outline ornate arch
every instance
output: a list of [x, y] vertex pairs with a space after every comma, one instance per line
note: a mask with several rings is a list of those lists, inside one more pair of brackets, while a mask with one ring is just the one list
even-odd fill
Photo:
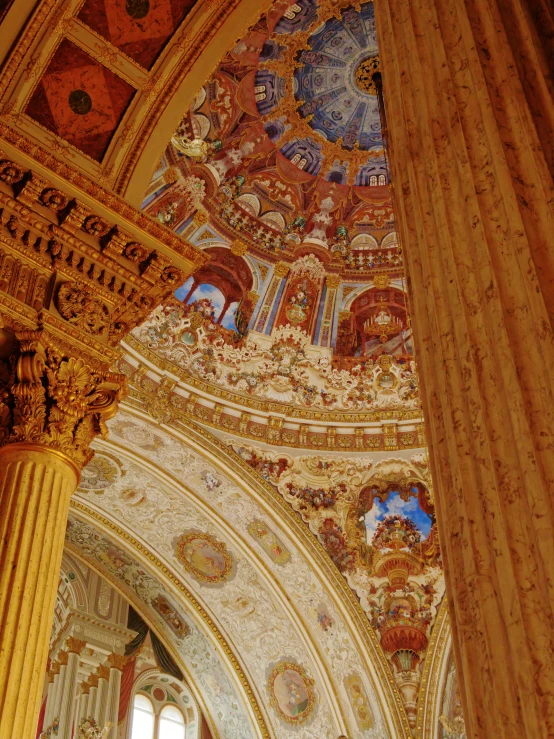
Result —
[[[217, 657], [218, 668], [225, 674], [235, 701], [242, 704], [244, 723], [249, 729], [246, 735], [266, 738], [271, 736], [248, 681], [229, 645], [212, 620], [181, 580], [170, 573], [164, 563], [129, 533], [97, 511], [73, 499], [66, 539], [66, 547], [74, 556], [83, 560], [87, 566], [110, 583], [114, 589], [127, 599], [145, 622], [163, 641], [164, 645], [183, 673], [192, 692], [208, 722], [214, 737], [231, 734], [229, 723], [223, 735], [221, 723], [216, 720], [217, 711], [197, 674], [192, 669], [188, 654], [181, 650], [168, 625], [152, 606], [147, 603], [135, 586], [131, 586], [106, 565], [107, 560], [102, 553], [111, 547], [120, 555], [131, 557], [131, 566], [144, 572], [159, 589], [160, 593], [178, 601], [179, 605], [186, 614], [187, 637], [191, 634], [196, 637], [195, 649], [199, 643], [205, 649], [211, 647]], [[74, 520], [84, 525], [87, 538], [100, 537], [101, 544], [96, 557], [72, 536], [71, 530]]]
[[[284, 623], [293, 624], [288, 639], [298, 657], [301, 652], [311, 678], [315, 678], [318, 692], [329, 707], [338, 733], [355, 733], [355, 715], [344, 706], [346, 696], [341, 668], [330, 667], [328, 636], [307, 625], [302, 610], [309, 611], [310, 605], [299, 606], [305, 595], [295, 591], [294, 579], [301, 571], [310, 573], [312, 593], [324, 593], [337, 629], [349, 643], [348, 659], [360, 665], [355, 670], [363, 681], [375, 716], [375, 728], [397, 737], [408, 736], [407, 724], [395, 685], [375, 635], [351, 591], [321, 546], [298, 521], [281, 497], [230, 450], [202, 429], [192, 426], [186, 430], [183, 423], [179, 431], [164, 429], [181, 458], [187, 454], [187, 479], [178, 486], [188, 499], [196, 499], [195, 504], [207, 518], [203, 525], [191, 524], [191, 530], [207, 532], [223, 543], [240, 564], [240, 568], [256, 574], [257, 587], [268, 590]], [[249, 516], [256, 522], [268, 527], [275, 539], [294, 556], [293, 580], [288, 582], [280, 567], [268, 567], [267, 550], [252, 546]], [[208, 597], [210, 586], [193, 584], [195, 594], [228, 641], [236, 644], [245, 662], [245, 670], [256, 675], [256, 688], [261, 681], [259, 670], [245, 653], [246, 646], [238, 641], [240, 635], [232, 631], [227, 615], [221, 622], [222, 598]], [[140, 432], [134, 429], [139, 417], [130, 415], [112, 423], [112, 442], [98, 444], [99, 453], [109, 449], [112, 455], [117, 447], [120, 459], [136, 459], [137, 447], [132, 451], [121, 436], [122, 423], [137, 442]], [[155, 475], [159, 485], [174, 484], [178, 471], [167, 472], [173, 463], [156, 449], [140, 450], [144, 468]], [[227, 506], [241, 498], [240, 505], [250, 512], [238, 531], [237, 515], [225, 508], [225, 520], [217, 513], [215, 501], [223, 492]], [[155, 432], [155, 437], [160, 438], [162, 429], [143, 424], [142, 428]], [[167, 546], [162, 556], [168, 570], [170, 553]], [[239, 593], [243, 586], [237, 579], [231, 590]], [[266, 709], [276, 730], [275, 715]], [[204, 470], [201, 481], [194, 469]], [[199, 462], [192, 460], [191, 451], [198, 456]], [[263, 689], [261, 700], [268, 700]], [[340, 706], [336, 702], [341, 695]]]

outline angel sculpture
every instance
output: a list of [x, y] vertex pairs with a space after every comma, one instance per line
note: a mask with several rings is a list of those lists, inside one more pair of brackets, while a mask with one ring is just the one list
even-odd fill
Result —
[[466, 739], [465, 721], [461, 716], [457, 716], [452, 720], [442, 714], [439, 718], [439, 720], [447, 734], [446, 739]]

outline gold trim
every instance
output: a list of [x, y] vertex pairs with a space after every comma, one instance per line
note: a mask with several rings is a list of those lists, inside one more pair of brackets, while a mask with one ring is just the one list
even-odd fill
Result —
[[438, 715], [437, 706], [440, 710], [440, 701], [441, 697], [439, 694], [442, 666], [451, 634], [446, 593], [440, 605], [438, 614], [432, 630], [428, 646], [425, 654], [421, 679], [417, 702], [416, 731], [415, 735], [416, 739], [434, 739], [434, 720]]

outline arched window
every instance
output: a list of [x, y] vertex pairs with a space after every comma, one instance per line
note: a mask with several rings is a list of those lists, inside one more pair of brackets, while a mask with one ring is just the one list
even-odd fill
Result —
[[131, 739], [154, 739], [155, 717], [153, 705], [150, 699], [143, 694], [137, 693], [135, 697], [133, 705], [132, 728]]
[[377, 186], [377, 176], [375, 175], [371, 175], [369, 179], [369, 185], [372, 186]]
[[183, 714], [176, 706], [170, 705], [165, 705], [161, 711], [159, 721], [159, 726], [158, 739], [185, 739], [185, 722]]
[[296, 3], [295, 3], [290, 6], [287, 9], [284, 14], [284, 16], [288, 19], [293, 20], [297, 14], [301, 11], [301, 6], [300, 6]]
[[386, 185], [386, 178], [384, 174], [380, 174], [382, 175], [379, 175], [379, 185]]

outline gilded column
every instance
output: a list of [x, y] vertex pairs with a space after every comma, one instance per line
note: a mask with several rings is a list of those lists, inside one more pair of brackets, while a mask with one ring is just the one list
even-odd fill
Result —
[[375, 6], [397, 218], [406, 262], [414, 335], [433, 472], [438, 524], [442, 545], [456, 659], [461, 678], [467, 736], [473, 739], [546, 739], [554, 736], [554, 587], [551, 569], [554, 561], [554, 346], [552, 326], [554, 314], [554, 106], [552, 88], [554, 20], [545, 3], [533, 0], [380, 0]]
[[93, 457], [88, 446], [95, 435], [106, 433], [105, 421], [114, 413], [125, 379], [108, 371], [116, 358], [118, 343], [209, 257], [154, 222], [138, 224], [139, 213], [128, 208], [124, 214], [118, 203], [100, 204], [107, 192], [99, 190], [100, 200], [89, 206], [80, 202], [80, 192], [64, 176], [72, 176], [68, 169], [54, 184], [28, 167], [33, 160], [25, 145], [19, 151], [15, 144], [10, 155], [2, 151], [3, 172], [0, 194], [0, 268], [14, 279], [0, 279], [0, 565], [0, 739], [28, 739], [33, 736], [39, 712], [54, 603], [58, 581], [69, 499], [78, 484], [80, 469]]
[[[70, 498], [78, 483], [81, 467], [92, 457], [88, 444], [103, 427], [103, 419], [115, 412], [122, 382], [121, 376], [92, 369], [83, 360], [64, 356], [42, 331], [23, 330], [15, 336], [0, 329], [0, 559], [3, 565], [0, 572], [0, 739], [28, 738], [35, 729], [39, 709], [53, 613], [64, 542], [64, 534]], [[59, 711], [66, 666], [61, 664], [56, 706]]]
[[71, 739], [73, 718], [75, 710], [75, 704], [78, 669], [80, 661], [80, 654], [86, 646], [86, 642], [69, 636], [66, 643], [67, 651], [67, 663], [62, 695], [60, 703], [58, 735], [59, 739]]
[[[122, 655], [113, 653], [108, 656], [108, 661], [110, 665], [110, 672], [107, 697], [106, 724], [109, 722], [117, 728], [118, 720], [120, 693], [122, 671], [126, 662], [126, 658]], [[116, 728], [111, 732], [115, 735], [117, 733]]]

